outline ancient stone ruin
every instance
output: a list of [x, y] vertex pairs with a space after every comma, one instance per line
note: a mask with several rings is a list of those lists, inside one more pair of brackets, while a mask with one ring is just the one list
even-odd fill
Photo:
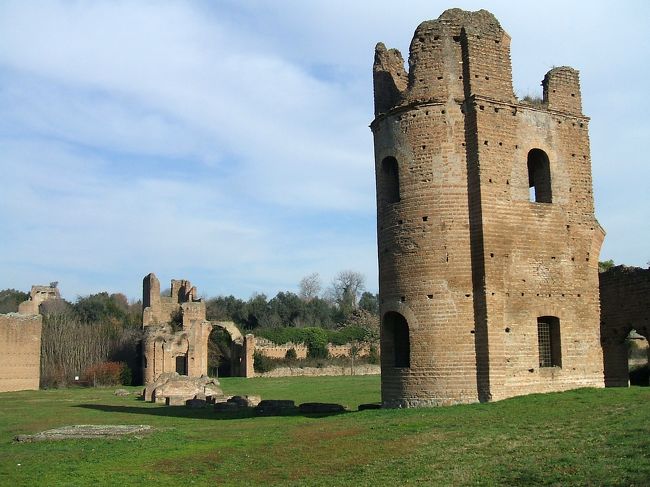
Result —
[[53, 285], [46, 286], [40, 285], [33, 285], [31, 289], [29, 297], [27, 301], [25, 301], [19, 305], [18, 313], [28, 315], [36, 315], [40, 313], [40, 305], [47, 300], [57, 300], [61, 299], [59, 289]]
[[211, 402], [226, 401], [227, 398], [224, 395], [217, 379], [205, 376], [197, 377], [191, 377], [183, 376], [175, 372], [166, 372], [158, 376], [155, 381], [148, 383], [145, 388], [143, 394], [144, 401], [156, 402], [168, 405], [186, 405], [188, 401], [196, 399], [204, 401], [211, 400]]
[[219, 327], [227, 331], [231, 338], [231, 375], [248, 377], [253, 375], [253, 359], [254, 339], [252, 335], [243, 336], [232, 322], [207, 321], [205, 302], [198, 297], [196, 289], [188, 280], [172, 280], [170, 296], [161, 296], [160, 283], [153, 273], [146, 276], [143, 281], [143, 380], [145, 385], [155, 382], [162, 374], [175, 372], [182, 376], [196, 378], [208, 375], [208, 340], [213, 328]]
[[590, 120], [583, 114], [578, 71], [569, 67], [552, 68], [543, 78], [543, 100], [521, 101], [513, 93], [510, 54], [510, 38], [490, 12], [445, 11], [438, 19], [419, 24], [410, 46], [408, 73], [400, 53], [377, 43], [373, 68], [375, 117], [371, 125], [375, 145], [381, 330], [382, 401], [385, 406], [399, 407], [463, 403], [494, 400], [530, 393], [603, 385], [603, 361], [599, 329], [598, 256], [605, 233], [594, 217], [588, 125]]
[[40, 286], [34, 285], [31, 289], [30, 295], [27, 301], [20, 303], [18, 313], [0, 314], [0, 392], [39, 389], [42, 321], [42, 317], [39, 312], [40, 305], [45, 301], [51, 299], [60, 299], [59, 290], [54, 286]]
[[650, 359], [650, 349], [647, 344], [650, 337], [650, 268], [646, 269], [634, 267], [616, 266], [600, 274], [601, 322], [601, 337], [603, 346], [604, 364], [604, 375], [605, 385], [609, 387], [627, 387], [629, 383], [628, 356], [628, 337], [636, 339], [641, 349], [646, 349], [646, 365]]

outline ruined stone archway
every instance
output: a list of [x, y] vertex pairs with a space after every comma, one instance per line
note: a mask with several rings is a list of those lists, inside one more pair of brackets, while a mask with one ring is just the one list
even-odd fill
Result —
[[196, 288], [187, 280], [172, 280], [171, 292], [161, 295], [159, 281], [153, 273], [143, 278], [143, 383], [148, 384], [156, 380], [161, 374], [174, 372], [191, 377], [199, 377], [208, 375], [210, 354], [209, 344], [212, 331], [217, 329], [228, 337], [229, 375], [249, 377], [253, 375], [253, 359], [254, 337], [250, 335], [244, 336], [233, 322], [211, 321], [206, 320], [206, 306], [204, 301], [197, 297]]
[[650, 269], [621, 266], [616, 266], [599, 275], [600, 287], [601, 317], [601, 341], [603, 350], [605, 385], [609, 387], [627, 387], [630, 382], [630, 373], [628, 360], [629, 346], [628, 339], [633, 329], [635, 334], [648, 340], [650, 329]]
[[638, 333], [633, 329], [628, 335], [626, 340], [627, 356], [628, 374], [630, 385], [649, 386], [650, 358], [650, 350], [648, 338]]
[[[205, 342], [206, 366], [206, 374], [213, 376], [215, 369], [215, 364], [219, 376], [250, 377], [253, 375], [253, 361], [254, 339], [252, 335], [243, 336], [241, 332], [233, 322], [210, 321], [211, 330], [207, 337]], [[218, 366], [214, 362], [217, 352], [215, 348], [219, 346], [222, 358]]]

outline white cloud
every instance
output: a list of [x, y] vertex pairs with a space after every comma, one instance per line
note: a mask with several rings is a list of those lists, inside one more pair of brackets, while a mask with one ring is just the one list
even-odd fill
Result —
[[[422, 0], [401, 8], [393, 2], [154, 2], [26, 2], [0, 3], [0, 170], [6, 182], [0, 200], [0, 224], [8, 237], [1, 242], [0, 287], [29, 287], [32, 283], [56, 280], [71, 295], [107, 289], [138, 295], [142, 275], [154, 270], [161, 278], [189, 277], [202, 291], [247, 294], [257, 289], [271, 294], [296, 284], [303, 275], [317, 270], [326, 279], [342, 268], [357, 268], [368, 275], [370, 288], [376, 288], [372, 136], [367, 126], [372, 116], [371, 66], [374, 44], [379, 41], [401, 49], [405, 57], [413, 30], [420, 21], [438, 16], [443, 8]], [[581, 70], [585, 110], [592, 118], [594, 182], [601, 222], [609, 231], [604, 257], [630, 263], [643, 263], [650, 257], [620, 234], [629, 224], [642, 242], [650, 237], [647, 220], [623, 219], [630, 206], [639, 209], [650, 206], [642, 184], [649, 176], [641, 148], [650, 129], [644, 114], [649, 109], [641, 81], [648, 73], [647, 5], [642, 2], [630, 3], [631, 16], [598, 2], [589, 7], [550, 1], [541, 6], [495, 2], [488, 5], [511, 36], [516, 91], [538, 90], [543, 73], [554, 64], [574, 64]], [[485, 2], [461, 1], [461, 8], [479, 9]]]

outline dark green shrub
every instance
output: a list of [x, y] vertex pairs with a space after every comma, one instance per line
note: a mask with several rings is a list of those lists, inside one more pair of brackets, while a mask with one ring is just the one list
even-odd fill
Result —
[[171, 319], [170, 324], [172, 328], [173, 331], [176, 332], [181, 331], [183, 328], [183, 317], [181, 308], [179, 308], [173, 312], [171, 316]]
[[372, 344], [369, 349], [369, 354], [367, 359], [369, 364], [378, 364], [380, 360], [379, 355], [379, 353], [376, 345]]
[[295, 348], [288, 349], [285, 355], [285, 360], [291, 362], [296, 361], [297, 359], [297, 354]]
[[130, 368], [124, 363], [121, 363], [122, 367], [122, 369], [120, 373], [120, 384], [128, 386], [132, 385], [132, 372]]
[[311, 327], [309, 328], [304, 328], [305, 336], [304, 342], [307, 347], [307, 356], [311, 358], [328, 358], [328, 334], [325, 330], [320, 328]]
[[272, 359], [256, 351], [254, 354], [254, 368], [255, 372], [263, 373], [264, 372], [268, 372], [276, 367], [276, 365]]

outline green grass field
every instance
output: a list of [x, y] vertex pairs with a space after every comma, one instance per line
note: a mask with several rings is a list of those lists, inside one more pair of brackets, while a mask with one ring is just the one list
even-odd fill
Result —
[[[423, 409], [362, 411], [322, 417], [294, 416], [228, 418], [207, 410], [160, 406], [113, 395], [114, 389], [74, 389], [0, 394], [0, 486], [152, 485], [392, 485], [569, 485], [650, 486], [650, 387], [626, 389], [586, 389], [562, 393], [521, 397], [494, 403]], [[310, 401], [337, 402], [355, 410], [359, 403], [379, 401], [379, 376], [261, 379], [222, 379], [222, 386], [227, 394], [258, 394], [267, 399], [294, 399], [297, 403]], [[156, 430], [141, 438], [23, 443], [13, 443], [13, 436], [71, 424], [149, 424]]]

